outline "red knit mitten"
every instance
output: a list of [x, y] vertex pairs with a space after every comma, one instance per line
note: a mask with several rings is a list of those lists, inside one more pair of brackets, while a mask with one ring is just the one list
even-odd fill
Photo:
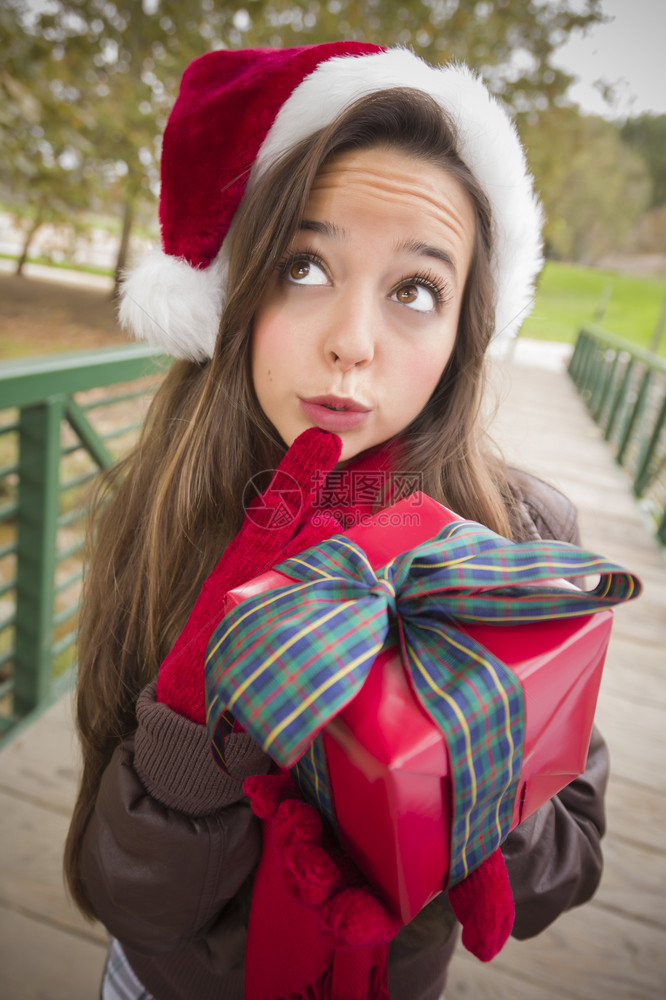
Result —
[[157, 700], [170, 706], [173, 710], [197, 723], [205, 724], [205, 658], [209, 639], [224, 615], [224, 603], [227, 592], [289, 557], [341, 530], [334, 518], [319, 511], [316, 524], [312, 518], [312, 509], [318, 485], [339, 460], [342, 442], [336, 435], [311, 427], [301, 434], [288, 450], [265, 492], [250, 504], [238, 535], [234, 538], [205, 582], [184, 628], [171, 651], [161, 665], [157, 683]]
[[[282, 875], [291, 896], [307, 907], [318, 910], [318, 921], [325, 939], [336, 947], [356, 947], [379, 944], [392, 938], [400, 927], [374, 894], [370, 893], [363, 877], [340, 847], [325, 838], [323, 822], [318, 812], [302, 800], [289, 775], [283, 772], [278, 775], [256, 776], [245, 781], [244, 788], [256, 815], [270, 823], [270, 834], [279, 855]], [[449, 898], [456, 917], [463, 927], [462, 944], [481, 961], [488, 962], [501, 951], [511, 933], [515, 915], [514, 903], [504, 859], [499, 848], [461, 882], [449, 890]]]
[[503, 856], [499, 847], [462, 881], [449, 890], [449, 899], [457, 919], [462, 925], [462, 944], [481, 961], [488, 962], [501, 951], [511, 932], [515, 917], [514, 901]]
[[255, 882], [246, 958], [246, 1000], [267, 1000], [283, 996], [351, 1000], [389, 1000], [387, 989], [388, 944], [401, 926], [372, 891], [355, 865], [345, 854], [315, 808], [303, 801], [288, 772], [270, 775], [249, 777], [243, 787], [257, 816], [262, 819], [264, 848]]

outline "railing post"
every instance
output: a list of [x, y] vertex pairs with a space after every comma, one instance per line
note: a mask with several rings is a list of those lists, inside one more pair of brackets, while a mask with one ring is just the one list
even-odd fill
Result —
[[594, 420], [599, 423], [607, 400], [613, 386], [619, 362], [619, 351], [612, 350], [613, 357], [612, 362], [608, 360], [608, 351], [603, 352], [603, 360], [607, 366], [604, 373], [603, 362], [600, 377], [600, 387], [598, 395], [592, 401], [592, 411]]
[[48, 697], [51, 681], [51, 647], [52, 643], [56, 538], [59, 495], [60, 431], [64, 408], [62, 397], [54, 397], [42, 403], [21, 409], [19, 424], [19, 486], [18, 509], [15, 660], [14, 691], [14, 715], [24, 715]]
[[580, 330], [568, 365], [568, 372], [574, 384], [578, 385], [580, 365], [582, 356], [584, 353], [584, 346], [586, 335], [583, 330]]
[[631, 378], [634, 364], [634, 359], [630, 357], [626, 364], [622, 379], [612, 403], [604, 433], [605, 440], [611, 442], [616, 420], [624, 404]]
[[633, 488], [636, 496], [640, 497], [643, 493], [650, 481], [650, 465], [658, 444], [664, 424], [666, 421], [666, 394], [662, 401], [650, 438], [646, 443], [638, 464]]
[[637, 398], [632, 411], [628, 415], [627, 419], [623, 428], [616, 457], [616, 461], [619, 465], [623, 465], [625, 452], [629, 444], [634, 427], [642, 414], [646, 402], [650, 384], [651, 376], [651, 370], [647, 367], [644, 372]]
[[597, 345], [596, 340], [592, 335], [586, 335], [585, 350], [581, 360], [581, 365], [578, 380], [579, 391], [585, 405], [589, 408], [593, 389], [596, 364]]
[[75, 400], [70, 398], [65, 405], [65, 416], [68, 422], [99, 467], [106, 468], [113, 464], [113, 456], [103, 441], [89, 422], [83, 410]]
[[657, 536], [661, 544], [666, 546], [666, 512], [663, 513], [657, 532]]

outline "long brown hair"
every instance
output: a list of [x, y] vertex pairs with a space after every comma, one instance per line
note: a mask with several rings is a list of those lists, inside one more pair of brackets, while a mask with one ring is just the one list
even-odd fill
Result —
[[243, 487], [258, 470], [275, 467], [286, 448], [258, 405], [250, 378], [251, 323], [265, 284], [288, 245], [303, 214], [315, 176], [323, 163], [346, 150], [386, 146], [400, 149], [452, 171], [472, 199], [476, 216], [475, 242], [454, 352], [426, 408], [401, 435], [403, 470], [422, 473], [425, 491], [462, 514], [510, 535], [507, 504], [510, 496], [502, 466], [485, 445], [478, 425], [485, 351], [494, 330], [494, 290], [491, 269], [492, 221], [486, 196], [457, 153], [455, 128], [432, 98], [411, 89], [383, 91], [360, 100], [329, 126], [302, 142], [249, 188], [232, 224], [229, 290], [213, 357], [209, 363], [174, 362], [153, 402], [137, 448], [102, 480], [92, 509], [89, 554], [80, 621], [77, 721], [83, 753], [83, 773], [65, 851], [65, 874], [74, 899], [85, 914], [94, 916], [79, 870], [81, 842], [104, 770], [118, 742], [136, 729], [135, 704], [139, 692], [155, 675], [184, 625], [204, 580], [241, 524]]

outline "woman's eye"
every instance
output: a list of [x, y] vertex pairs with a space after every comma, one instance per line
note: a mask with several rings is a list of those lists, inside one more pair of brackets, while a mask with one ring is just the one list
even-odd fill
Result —
[[328, 278], [322, 266], [307, 257], [297, 257], [287, 262], [283, 272], [286, 279], [292, 282], [307, 285], [323, 285], [328, 284]]
[[397, 289], [393, 294], [393, 298], [398, 302], [420, 312], [429, 312], [435, 309], [438, 304], [438, 300], [434, 291], [421, 284], [413, 283], [408, 283]]

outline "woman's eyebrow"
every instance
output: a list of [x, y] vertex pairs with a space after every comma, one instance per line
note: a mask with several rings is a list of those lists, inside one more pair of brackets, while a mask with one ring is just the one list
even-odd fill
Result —
[[345, 230], [328, 221], [322, 221], [303, 219], [298, 227], [300, 231], [309, 231], [318, 233], [322, 235], [338, 239], [345, 239], [347, 234]]
[[408, 241], [396, 247], [398, 252], [405, 251], [412, 254], [429, 257], [440, 261], [446, 265], [452, 272], [455, 277], [457, 273], [455, 260], [449, 253], [435, 246], [419, 241]]
[[[454, 278], [457, 278], [457, 269], [454, 257], [446, 251], [433, 245], [417, 240], [409, 240], [396, 245], [396, 253], [406, 252], [413, 255], [428, 257], [442, 262], [451, 272]], [[342, 228], [329, 221], [303, 219], [298, 227], [299, 231], [306, 231], [315, 232], [334, 239], [343, 240], [347, 238], [347, 232]]]

